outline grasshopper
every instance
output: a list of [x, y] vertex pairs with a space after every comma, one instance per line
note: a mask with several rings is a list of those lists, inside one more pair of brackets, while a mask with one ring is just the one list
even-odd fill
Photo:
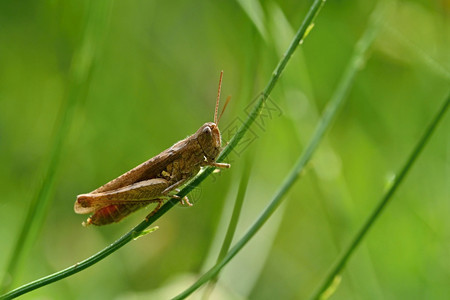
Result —
[[[217, 115], [223, 74], [223, 70], [220, 75], [219, 85], [213, 122], [208, 122], [203, 125], [192, 135], [178, 142], [163, 152], [89, 193], [78, 195], [74, 207], [75, 212], [79, 214], [93, 213], [82, 225], [87, 226], [91, 224], [98, 226], [118, 222], [131, 213], [152, 203], [157, 203], [156, 207], [147, 215], [146, 220], [160, 209], [165, 200], [172, 198], [181, 198], [173, 193], [180, 187], [197, 174], [203, 166], [210, 166], [220, 168], [230, 168], [229, 164], [215, 162], [221, 150], [221, 136], [218, 126], [219, 121], [230, 99], [229, 96], [218, 119]], [[187, 197], [185, 197], [179, 201], [192, 206]]]

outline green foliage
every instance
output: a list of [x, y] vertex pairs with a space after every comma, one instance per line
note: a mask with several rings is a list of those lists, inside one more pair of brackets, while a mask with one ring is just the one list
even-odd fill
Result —
[[[252, 100], [262, 91], [308, 10], [308, 2], [273, 1], [203, 2], [87, 2], [47, 1], [32, 3], [1, 2], [0, 66], [0, 188], [3, 192], [0, 213], [0, 280], [13, 287], [62, 269], [96, 253], [143, 219], [147, 212], [138, 212], [117, 225], [84, 229], [80, 224], [86, 218], [73, 213], [74, 196], [94, 189], [194, 132], [205, 121], [211, 121], [219, 71], [225, 69], [223, 94], [234, 96], [219, 126], [227, 142], [255, 104]], [[345, 97], [346, 102], [299, 181], [293, 182], [282, 206], [222, 271], [211, 299], [219, 296], [261, 299], [309, 297], [383, 195], [389, 178], [399, 170], [447, 94], [450, 84], [447, 28], [450, 20], [443, 4], [421, 1], [404, 1], [391, 8], [380, 24], [380, 31], [364, 58], [355, 62], [360, 69]], [[170, 298], [183, 290], [215, 263], [229, 220], [241, 174], [242, 157], [251, 151], [254, 163], [234, 237], [240, 239], [280, 187], [306, 144], [343, 76], [358, 40], [370, 27], [374, 2], [350, 2], [328, 1], [300, 48], [291, 59], [261, 114], [242, 141], [227, 157], [233, 168], [210, 176], [190, 194], [196, 205], [189, 209], [176, 206], [156, 222], [160, 229], [134, 242], [82, 273], [28, 294], [22, 298]], [[448, 132], [450, 118], [446, 117], [382, 215], [347, 264], [339, 285], [333, 287], [333, 298], [438, 299], [449, 294], [450, 267], [445, 263], [450, 226], [448, 218]]]

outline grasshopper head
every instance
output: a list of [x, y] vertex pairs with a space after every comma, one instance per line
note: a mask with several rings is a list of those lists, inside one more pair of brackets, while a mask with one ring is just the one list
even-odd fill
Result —
[[218, 116], [218, 112], [223, 71], [221, 71], [220, 75], [218, 92], [217, 97], [215, 110], [214, 117], [214, 122], [208, 122], [201, 126], [196, 133], [197, 140], [199, 144], [202, 149], [204, 155], [209, 161], [214, 162], [219, 154], [221, 149], [221, 135], [218, 126], [221, 117], [226, 107], [229, 102], [231, 97], [228, 97], [220, 115]]
[[208, 160], [215, 161], [220, 152], [221, 142], [221, 137], [219, 129], [216, 124], [212, 122], [208, 122], [201, 126], [196, 133], [198, 142], [203, 151], [205, 156]]

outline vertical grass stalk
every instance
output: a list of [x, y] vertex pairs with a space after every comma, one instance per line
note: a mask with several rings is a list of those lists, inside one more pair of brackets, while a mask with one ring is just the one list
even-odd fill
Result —
[[[237, 226], [246, 193], [250, 175], [253, 163], [253, 157], [251, 157], [251, 154], [247, 154], [246, 159], [244, 163], [242, 176], [239, 184], [238, 191], [233, 209], [232, 215], [227, 229], [223, 243], [216, 261], [216, 264], [220, 262], [224, 258], [228, 252], [234, 236]], [[203, 299], [208, 299], [210, 294], [212, 293], [216, 283], [217, 283], [219, 274], [217, 274], [210, 282], [203, 296]]]
[[58, 167], [64, 148], [65, 140], [69, 132], [75, 110], [78, 102], [87, 94], [96, 48], [99, 48], [98, 41], [102, 40], [92, 32], [97, 31], [103, 32], [107, 24], [107, 19], [110, 3], [103, 1], [99, 1], [89, 7], [88, 13], [83, 41], [79, 49], [75, 52], [70, 71], [70, 81], [65, 101], [61, 108], [61, 113], [55, 125], [55, 131], [52, 143], [51, 142], [49, 161], [42, 182], [38, 188], [30, 204], [26, 217], [24, 221], [18, 238], [12, 251], [4, 277], [2, 281], [0, 291], [7, 290], [17, 279], [21, 268], [33, 245], [37, 238], [45, 220], [45, 217], [51, 205], [52, 195], [55, 181], [57, 177]]
[[216, 276], [220, 271], [250, 240], [254, 236], [270, 217], [281, 203], [284, 197], [299, 177], [299, 176], [311, 158], [339, 110], [345, 100], [354, 80], [355, 75], [362, 65], [367, 51], [374, 40], [380, 28], [380, 21], [383, 14], [378, 8], [373, 14], [368, 28], [356, 45], [355, 50], [349, 63], [333, 96], [327, 106], [315, 130], [311, 139], [306, 148], [297, 161], [293, 169], [288, 175], [277, 192], [258, 218], [240, 240], [236, 243], [222, 260], [205, 273], [191, 286], [173, 298], [175, 300], [184, 299], [204, 284]]
[[[60, 271], [26, 284], [0, 296], [0, 299], [10, 299], [26, 293], [77, 273], [91, 266], [118, 250], [129, 242], [178, 203], [177, 199], [171, 199], [164, 204], [155, 214], [146, 221], [145, 220], [107, 247], [81, 262]], [[242, 125], [219, 156], [217, 161], [221, 162], [238, 144], [259, 114], [265, 101], [268, 97], [276, 84], [288, 62], [298, 46], [312, 27], [312, 23], [318, 14], [326, 0], [315, 0], [312, 4], [304, 20], [287, 50], [285, 54], [276, 67], [267, 85], [248, 116]], [[181, 198], [185, 196], [203, 181], [209, 175], [213, 172], [214, 167], [208, 167], [203, 172], [198, 175], [185, 187], [177, 194]]]
[[322, 296], [326, 294], [327, 290], [332, 284], [334, 280], [342, 271], [348, 260], [361, 242], [380, 215], [407, 174], [423, 149], [447, 110], [450, 102], [450, 95], [448, 95], [442, 106], [413, 150], [408, 159], [394, 180], [391, 186], [385, 195], [380, 200], [377, 206], [366, 220], [363, 225], [354, 237], [344, 252], [342, 253], [312, 296], [311, 299], [324, 299]]

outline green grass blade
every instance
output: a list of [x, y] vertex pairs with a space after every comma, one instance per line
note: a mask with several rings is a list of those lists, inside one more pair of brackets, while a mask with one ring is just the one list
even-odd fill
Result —
[[218, 256], [217, 261], [218, 262], [224, 258], [228, 251], [230, 247], [236, 229], [247, 189], [248, 184], [250, 176], [250, 172], [252, 168], [253, 160], [247, 155], [247, 161], [245, 164], [241, 180], [238, 188], [238, 192], [229, 225], [220, 251]]
[[[238, 191], [233, 209], [232, 215], [228, 226], [226, 234], [217, 258], [216, 263], [218, 263], [225, 257], [229, 250], [235, 233], [246, 193], [251, 171], [253, 163], [253, 158], [248, 154], [244, 163], [243, 171], [241, 179], [239, 184]], [[210, 284], [206, 290], [203, 298], [208, 299], [214, 288], [215, 284], [218, 280], [218, 274], [211, 280]]]
[[314, 153], [343, 103], [352, 85], [355, 76], [360, 67], [367, 51], [374, 40], [380, 28], [380, 21], [382, 14], [379, 10], [376, 10], [373, 15], [372, 21], [368, 29], [357, 44], [351, 60], [347, 67], [335, 93], [326, 108], [321, 119], [318, 124], [308, 145], [297, 161], [293, 169], [288, 175], [278, 191], [265, 209], [255, 222], [245, 234], [227, 254], [223, 259], [204, 274], [192, 285], [187, 289], [172, 299], [183, 299], [191, 294], [201, 286], [216, 276], [225, 265], [243, 248], [265, 223], [275, 211], [280, 204], [286, 194], [294, 184]]
[[[109, 246], [83, 261], [65, 269], [21, 286], [1, 296], [0, 299], [9, 299], [21, 295], [38, 288], [62, 279], [79, 272], [94, 264], [113, 253], [125, 245], [168, 211], [180, 201], [175, 199], [171, 199], [162, 206], [153, 216], [137, 225], [131, 230]], [[278, 81], [278, 80], [291, 57], [300, 43], [310, 31], [312, 23], [325, 2], [324, 0], [315, 0], [311, 6], [304, 20], [282, 59], [276, 67], [266, 87], [261, 95], [256, 102], [252, 110], [242, 125], [219, 156], [217, 161], [222, 161], [233, 149], [243, 137], [259, 114], [265, 101]], [[214, 168], [210, 167], [198, 175], [185, 187], [176, 195], [181, 197], [185, 196], [197, 186], [209, 175], [213, 172]]]
[[405, 164], [395, 178], [391, 186], [385, 195], [381, 199], [376, 207], [352, 240], [346, 249], [337, 260], [311, 298], [312, 299], [322, 299], [322, 297], [334, 280], [342, 271], [348, 260], [366, 235], [368, 231], [374, 224], [391, 199], [393, 195], [409, 171], [428, 141], [447, 110], [450, 102], [450, 95], [449, 95], [429, 126], [413, 150]]
[[[31, 203], [18, 238], [12, 252], [2, 283], [0, 290], [7, 290], [14, 282], [17, 278], [25, 259], [28, 255], [43, 225], [47, 213], [51, 205], [52, 194], [58, 170], [58, 166], [64, 149], [65, 139], [69, 132], [76, 106], [79, 101], [86, 95], [92, 69], [95, 47], [97, 47], [94, 31], [102, 30], [106, 25], [107, 14], [109, 11], [106, 6], [111, 5], [100, 2], [90, 8], [84, 40], [78, 52], [75, 54], [71, 68], [71, 80], [66, 100], [61, 109], [61, 114], [55, 126], [56, 129], [50, 152], [48, 166], [42, 181]], [[101, 22], [93, 22], [96, 20]]]
[[238, 3], [249, 18], [252, 22], [259, 33], [264, 40], [267, 41], [267, 33], [264, 24], [265, 23], [264, 16], [264, 11], [261, 4], [258, 0], [237, 0]]
[[243, 248], [265, 223], [275, 211], [280, 204], [283, 198], [296, 181], [317, 148], [325, 133], [330, 126], [339, 109], [342, 105], [351, 86], [354, 78], [361, 65], [367, 51], [374, 40], [380, 28], [380, 22], [382, 14], [378, 9], [373, 14], [372, 21], [368, 29], [357, 44], [355, 51], [350, 62], [347, 67], [334, 95], [327, 106], [320, 121], [315, 130], [311, 140], [305, 150], [299, 158], [293, 169], [289, 174], [273, 198], [255, 222], [245, 234], [227, 254], [223, 259], [204, 274], [190, 287], [172, 299], [184, 299], [205, 283], [214, 278], [227, 263]]

